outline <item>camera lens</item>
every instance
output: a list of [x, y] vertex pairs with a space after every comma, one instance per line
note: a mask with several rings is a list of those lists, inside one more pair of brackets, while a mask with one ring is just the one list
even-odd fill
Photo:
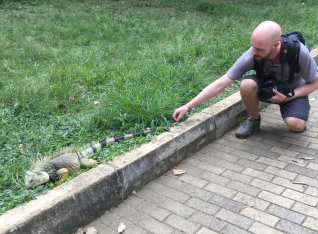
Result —
[[259, 91], [259, 96], [261, 100], [267, 100], [271, 98], [270, 94], [271, 94], [272, 91], [265, 88], [263, 89], [261, 89], [260, 93]]

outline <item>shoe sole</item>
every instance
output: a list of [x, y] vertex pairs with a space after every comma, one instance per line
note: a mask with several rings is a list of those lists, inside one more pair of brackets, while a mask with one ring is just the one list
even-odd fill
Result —
[[252, 133], [260, 129], [260, 128], [253, 130], [251, 134], [246, 135], [242, 135], [237, 133], [235, 135], [237, 138], [244, 139], [248, 138]]

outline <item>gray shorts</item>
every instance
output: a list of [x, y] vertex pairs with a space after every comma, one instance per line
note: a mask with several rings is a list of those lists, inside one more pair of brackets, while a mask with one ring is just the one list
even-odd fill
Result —
[[[282, 117], [284, 119], [287, 117], [292, 117], [300, 119], [307, 121], [308, 119], [310, 107], [308, 96], [304, 96], [304, 97], [297, 98], [283, 104], [279, 104]], [[259, 91], [261, 88], [260, 77], [255, 75], [249, 75], [251, 76], [247, 76], [243, 79], [251, 79], [253, 80], [257, 83]]]

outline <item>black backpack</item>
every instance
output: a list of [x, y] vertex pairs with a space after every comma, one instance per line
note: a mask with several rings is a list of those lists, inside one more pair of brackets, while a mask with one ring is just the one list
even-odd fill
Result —
[[[295, 32], [290, 32], [282, 34], [280, 39], [281, 43], [281, 54], [280, 52], [281, 71], [282, 77], [284, 77], [284, 73], [285, 63], [288, 62], [290, 69], [288, 81], [288, 83], [291, 83], [294, 79], [294, 73], [298, 73], [300, 70], [299, 60], [300, 44], [301, 43], [305, 45], [305, 39], [304, 39], [302, 34], [298, 31], [293, 31]], [[263, 68], [264, 64], [262, 63], [258, 63], [254, 58], [254, 71], [255, 69], [257, 75], [261, 76], [261, 81], [264, 82], [265, 80], [265, 76]]]

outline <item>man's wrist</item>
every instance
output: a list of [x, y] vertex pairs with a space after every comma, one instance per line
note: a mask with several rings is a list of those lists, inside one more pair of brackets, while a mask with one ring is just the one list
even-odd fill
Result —
[[283, 103], [281, 104], [285, 104], [286, 100], [287, 102], [288, 97], [287, 95]]

